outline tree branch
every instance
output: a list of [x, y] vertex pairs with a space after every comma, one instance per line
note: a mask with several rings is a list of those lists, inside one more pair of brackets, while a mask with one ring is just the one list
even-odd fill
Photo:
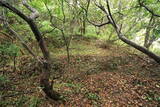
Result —
[[4, 1], [1, 0], [0, 2], [0, 6], [4, 7], [8, 9], [23, 19], [30, 27], [38, 43], [42, 53], [43, 53], [43, 58], [45, 59], [41, 60], [44, 62], [40, 63], [43, 65], [42, 72], [40, 80], [40, 85], [48, 98], [50, 98], [54, 100], [59, 100], [61, 99], [60, 94], [53, 90], [53, 88], [49, 81], [50, 74], [51, 68], [50, 61], [51, 61], [49, 52], [47, 48], [43, 38], [36, 24], [33, 19], [29, 17], [24, 14], [19, 10], [14, 7], [8, 3]]
[[153, 15], [153, 16], [160, 17], [160, 15], [157, 14], [152, 10], [145, 5], [143, 4], [145, 3], [141, 2], [141, 0], [138, 0], [140, 6], [144, 7], [147, 11]]
[[20, 17], [25, 21], [27, 22], [31, 29], [36, 39], [39, 44], [39, 46], [42, 52], [45, 59], [48, 60], [50, 56], [49, 57], [49, 53], [46, 47], [42, 36], [38, 28], [33, 19], [32, 19], [23, 13], [19, 10], [14, 7], [8, 3], [4, 1], [0, 1], [0, 6], [6, 7], [7, 8], [14, 13]]
[[53, 32], [55, 29], [54, 27], [53, 29], [42, 32], [42, 36], [46, 35], [45, 34]]
[[39, 16], [39, 12], [34, 8], [32, 8], [29, 4], [28, 6], [27, 0], [22, 0], [22, 4], [30, 11], [31, 11], [31, 13], [29, 17], [29, 18], [34, 19], [38, 18]]
[[97, 27], [101, 27], [105, 25], [110, 24], [110, 22], [109, 21], [101, 24], [96, 24], [87, 19], [88, 22], [93, 25]]
[[[111, 13], [110, 4], [109, 6], [109, 2], [110, 1], [106, 0], [107, 5], [107, 9], [106, 13], [108, 17], [107, 16], [108, 19], [111, 23], [117, 34], [117, 35], [119, 38], [121, 40], [125, 43], [131, 46], [147, 55], [151, 58], [155, 60], [156, 62], [160, 64], [160, 56], [158, 56], [152, 52], [141, 46], [133, 42], [126, 38], [124, 34], [122, 34], [121, 29], [116, 23]], [[103, 12], [104, 10], [103, 6], [99, 6], [99, 7]]]
[[88, 19], [88, 11], [90, 3], [90, 0], [88, 0], [87, 7], [85, 9], [83, 6], [79, 6], [85, 11], [86, 18], [89, 23], [97, 27], [101, 27], [105, 25], [110, 24], [110, 21], [99, 24], [94, 23]]

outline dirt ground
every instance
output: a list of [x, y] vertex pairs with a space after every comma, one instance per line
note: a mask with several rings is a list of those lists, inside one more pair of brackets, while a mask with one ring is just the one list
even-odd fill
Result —
[[[0, 87], [1, 92], [0, 93], [2, 96], [0, 105], [3, 107], [160, 107], [160, 66], [152, 60], [147, 57], [136, 52], [126, 47], [119, 47], [115, 45], [103, 46], [95, 45], [88, 43], [81, 43], [89, 48], [76, 47], [72, 47], [71, 53], [72, 51], [73, 53], [70, 60], [70, 65], [67, 64], [67, 60], [66, 55], [61, 54], [55, 57], [57, 61], [55, 64], [54, 69], [52, 73], [51, 81], [54, 80], [53, 88], [60, 93], [65, 102], [56, 102], [46, 98], [44, 94], [41, 90], [39, 86], [39, 76], [40, 72], [38, 72], [39, 67], [36, 62], [28, 56], [24, 56], [19, 58], [20, 61], [16, 72], [12, 72], [10, 66], [6, 66], [4, 71], [1, 70], [1, 74], [5, 75], [11, 80], [2, 86], [4, 87]], [[75, 50], [85, 51], [85, 53], [79, 53]], [[54, 77], [61, 75], [61, 77], [54, 79]]]

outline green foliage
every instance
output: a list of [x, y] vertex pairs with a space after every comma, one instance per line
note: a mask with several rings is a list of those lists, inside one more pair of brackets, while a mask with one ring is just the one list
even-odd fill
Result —
[[160, 9], [159, 8], [160, 4], [159, 0], [142, 0], [142, 3], [143, 1], [145, 5], [156, 13], [159, 14], [160, 14]]
[[155, 100], [160, 102], [160, 97], [156, 97]]
[[42, 21], [41, 24], [42, 28], [40, 29], [42, 32], [50, 30], [52, 30], [52, 27], [50, 25], [52, 24], [48, 21]]
[[16, 15], [14, 13], [10, 12], [9, 13], [8, 11], [7, 16], [11, 18], [16, 17]]
[[15, 103], [16, 107], [23, 107], [28, 100], [28, 97], [24, 96], [21, 96]]
[[152, 48], [151, 50], [155, 53], [159, 55], [160, 55], [160, 49], [158, 48]]
[[36, 97], [32, 97], [30, 101], [30, 103], [29, 107], [38, 107], [39, 102], [40, 104], [40, 99]]
[[153, 92], [154, 91], [149, 90], [144, 97], [145, 100], [152, 101], [158, 101], [159, 103], [160, 99], [160, 96], [157, 96], [157, 93]]
[[36, 1], [38, 0], [33, 0], [29, 3], [39, 11], [41, 12], [45, 12], [45, 8], [43, 2], [40, 0]]
[[98, 95], [95, 93], [87, 93], [86, 96], [88, 99], [93, 100], [99, 101], [98, 100], [100, 99], [99, 95]]
[[73, 88], [77, 87], [75, 88], [81, 88], [83, 86], [80, 84], [69, 83], [65, 83], [65, 86]]
[[[6, 106], [11, 105], [11, 102], [9, 101], [0, 101], [0, 106], [3, 107], [8, 107]], [[1, 94], [0, 93], [0, 95], [1, 95]]]
[[6, 76], [2, 75], [0, 75], [0, 86], [7, 84], [9, 82], [10, 82], [8, 78]]
[[94, 26], [87, 26], [87, 34], [85, 35], [96, 35], [96, 30]]
[[158, 28], [153, 29], [153, 35], [157, 38], [159, 38], [160, 36], [160, 26], [156, 27]]
[[8, 42], [4, 42], [6, 43], [0, 44], [0, 67], [4, 67], [7, 63], [8, 62], [10, 61], [10, 58], [12, 58], [20, 55], [19, 54], [20, 48], [16, 45]]
[[0, 54], [11, 56], [18, 56], [19, 54], [19, 52], [20, 48], [16, 45], [8, 42], [7, 44], [7, 42], [1, 45], [0, 46]]

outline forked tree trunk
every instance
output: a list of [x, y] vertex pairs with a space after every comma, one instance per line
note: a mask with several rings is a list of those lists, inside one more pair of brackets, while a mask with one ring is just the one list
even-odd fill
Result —
[[29, 17], [14, 7], [8, 3], [4, 1], [0, 1], [0, 6], [7, 8], [14, 13], [23, 19], [23, 20], [27, 22], [31, 29], [34, 34], [34, 35], [36, 39], [39, 44], [39, 46], [43, 54], [44, 59], [43, 59], [41, 64], [43, 65], [42, 74], [40, 80], [40, 84], [42, 88], [43, 91], [45, 92], [46, 96], [54, 100], [60, 100], [60, 96], [59, 93], [56, 92], [52, 90], [52, 84], [50, 84], [49, 80], [51, 68], [50, 62], [50, 58], [49, 51], [48, 51], [42, 36], [38, 28], [33, 19]]
[[49, 62], [47, 61], [48, 62], [44, 62], [43, 65], [43, 72], [40, 79], [40, 84], [43, 90], [47, 96], [48, 97], [52, 99], [58, 101], [56, 100], [61, 100], [60, 95], [58, 92], [54, 91], [52, 85], [49, 81], [50, 76], [51, 66]]

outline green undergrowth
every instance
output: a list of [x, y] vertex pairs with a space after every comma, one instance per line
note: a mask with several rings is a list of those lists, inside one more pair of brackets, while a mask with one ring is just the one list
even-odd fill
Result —
[[[51, 77], [50, 79], [54, 81], [53, 85], [53, 89], [60, 93], [63, 96], [61, 96], [66, 103], [67, 104], [63, 106], [75, 106], [80, 105], [84, 106], [103, 107], [106, 101], [110, 101], [120, 103], [125, 101], [124, 96], [131, 102], [135, 103], [133, 95], [141, 100], [151, 102], [159, 102], [159, 96], [158, 91], [160, 84], [155, 80], [148, 81], [147, 79], [152, 78], [151, 72], [154, 73], [154, 79], [158, 78], [160, 76], [158, 72], [160, 68], [156, 67], [156, 65], [148, 65], [144, 61], [144, 56], [127, 47], [122, 47], [111, 44], [103, 43], [97, 40], [89, 41], [81, 41], [73, 40], [70, 47], [71, 51], [69, 52], [71, 53], [70, 66], [68, 66], [66, 54], [65, 47], [61, 48], [51, 48], [51, 57], [59, 61], [53, 60], [54, 64], [53, 72], [51, 72]], [[13, 105], [16, 107], [44, 107], [44, 106], [48, 107], [48, 101], [44, 97], [38, 87], [39, 72], [35, 72], [31, 65], [33, 64], [33, 61], [26, 59], [22, 59], [23, 61], [28, 60], [26, 65], [22, 65], [25, 66], [19, 70], [22, 73], [13, 73], [18, 79], [14, 82], [19, 84], [14, 87], [20, 87], [21, 90], [30, 89], [35, 90], [35, 94], [26, 94], [18, 95], [14, 97], [9, 100], [3, 100], [3, 102], [0, 102], [0, 106], [4, 107], [9, 105]], [[0, 75], [0, 86], [5, 86], [7, 90], [7, 88], [9, 80], [6, 76]], [[59, 74], [63, 75], [57, 79], [53, 79], [57, 72], [54, 71], [57, 71], [58, 78]], [[137, 90], [140, 90], [142, 95], [137, 97]], [[0, 91], [0, 95], [4, 95], [4, 91], [2, 94]], [[135, 91], [132, 94], [130, 90]], [[128, 93], [126, 97], [124, 92]], [[14, 88], [17, 90], [18, 88]], [[131, 97], [130, 92], [132, 95]], [[119, 98], [115, 97], [118, 96]], [[145, 104], [145, 102], [142, 103]]]
[[[80, 55], [84, 56], [82, 55], [89, 55], [93, 56], [95, 55], [99, 55], [104, 56], [102, 55], [106, 54], [104, 55], [112, 53], [110, 51], [106, 52], [105, 50], [100, 48], [97, 46], [96, 45], [96, 40], [90, 42], [84, 41], [72, 41], [70, 47], [70, 55], [72, 56], [77, 55], [81, 56]], [[54, 57], [65, 56], [67, 56], [67, 53], [65, 47], [61, 48], [56, 48], [51, 51], [51, 55]]]

